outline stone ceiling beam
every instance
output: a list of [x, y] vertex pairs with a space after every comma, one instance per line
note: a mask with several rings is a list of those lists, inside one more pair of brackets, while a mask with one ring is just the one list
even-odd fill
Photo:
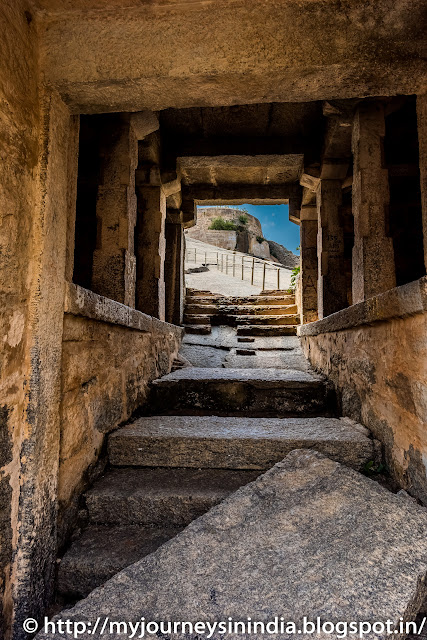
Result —
[[94, 113], [98, 112], [153, 110], [176, 108], [276, 102], [294, 102], [343, 98], [420, 93], [425, 82], [426, 67], [422, 55], [425, 39], [425, 0], [411, 0], [410, 7], [402, 0], [383, 0], [347, 3], [344, 9], [339, 11], [335, 0], [316, 3], [306, 0], [288, 0], [284, 2], [252, 1], [249, 11], [247, 2], [222, 0], [170, 3], [130, 1], [124, 6], [110, 0], [100, 3], [96, 0], [35, 0], [41, 8], [37, 21], [42, 53], [42, 73], [47, 84], [57, 90], [74, 112]]
[[289, 199], [295, 192], [295, 185], [291, 184], [272, 185], [234, 184], [221, 184], [217, 186], [196, 184], [198, 185], [182, 185], [183, 199], [191, 198], [198, 204], [208, 205], [229, 204], [277, 204], [288, 203]]

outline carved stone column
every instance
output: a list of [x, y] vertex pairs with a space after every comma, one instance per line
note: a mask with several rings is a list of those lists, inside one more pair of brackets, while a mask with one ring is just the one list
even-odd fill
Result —
[[342, 189], [340, 180], [321, 180], [317, 192], [318, 235], [317, 240], [318, 266], [318, 309], [319, 319], [345, 308], [347, 304], [347, 296], [344, 266], [344, 234], [340, 216], [340, 207], [342, 199]]
[[184, 238], [182, 222], [182, 213], [172, 210], [168, 210], [167, 215], [165, 229], [166, 246], [165, 267], [165, 317], [166, 321], [179, 325], [182, 323], [183, 316], [185, 288], [184, 277]]
[[353, 252], [352, 276], [353, 304], [364, 300], [392, 288], [396, 285], [394, 255], [392, 238], [388, 237], [388, 213], [389, 195], [388, 172], [383, 166], [383, 140], [385, 133], [384, 108], [382, 104], [368, 102], [360, 105], [356, 112], [353, 124], [352, 143], [354, 162], [353, 195], [354, 230], [355, 238]]
[[97, 293], [132, 307], [135, 305], [135, 274], [134, 231], [136, 220], [135, 174], [138, 158], [138, 143], [129, 115], [105, 115], [104, 137], [102, 145], [101, 173], [96, 206], [97, 224], [97, 242], [93, 257], [92, 280], [92, 289]]
[[315, 206], [302, 206], [300, 216], [300, 259], [301, 271], [300, 275], [301, 285], [301, 319], [303, 324], [314, 321], [318, 319], [318, 313], [317, 306], [318, 302], [317, 295], [318, 271], [317, 244], [317, 233], [318, 229], [317, 216], [317, 211]]

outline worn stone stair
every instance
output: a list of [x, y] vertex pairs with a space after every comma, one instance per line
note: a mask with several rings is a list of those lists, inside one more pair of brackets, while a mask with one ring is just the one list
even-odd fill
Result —
[[109, 439], [109, 460], [115, 466], [142, 466], [175, 468], [254, 470], [265, 471], [282, 459], [293, 449], [304, 448], [314, 448], [331, 458], [359, 470], [363, 464], [375, 456], [373, 441], [369, 437], [366, 429], [350, 420], [318, 417], [314, 418], [262, 418], [199, 416], [155, 416], [142, 418], [116, 431]]
[[277, 416], [281, 417], [333, 415], [335, 410], [334, 399], [322, 377], [308, 372], [277, 369], [262, 369], [202, 368], [193, 367], [176, 371], [153, 382], [151, 397], [151, 409], [158, 414], [190, 415], [195, 413], [201, 415], [228, 415]]
[[[184, 313], [184, 323], [187, 333], [208, 334], [212, 325], [225, 325], [236, 326], [239, 330], [242, 325], [251, 329], [251, 335], [257, 335], [258, 330], [266, 325], [278, 330], [274, 333], [270, 332], [265, 335], [296, 335], [296, 331], [299, 321], [294, 295], [283, 291], [264, 291], [259, 295], [240, 297], [226, 297], [203, 291], [188, 289]], [[283, 331], [282, 326], [286, 327]]]
[[152, 553], [197, 518], [268, 469], [295, 448], [316, 449], [333, 459], [357, 470], [377, 456], [377, 447], [365, 428], [349, 420], [323, 416], [333, 412], [331, 395], [323, 378], [301, 371], [209, 369], [186, 367], [153, 382], [150, 400], [150, 411], [158, 415], [146, 415], [120, 428], [108, 437], [108, 470], [84, 496], [85, 527], [60, 561], [58, 571], [58, 592], [65, 601], [80, 599], [127, 566]]

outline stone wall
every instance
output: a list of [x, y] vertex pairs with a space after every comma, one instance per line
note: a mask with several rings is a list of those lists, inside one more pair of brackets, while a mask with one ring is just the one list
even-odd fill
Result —
[[2, 346], [0, 358], [0, 385], [2, 396], [0, 408], [0, 599], [3, 595], [3, 607], [0, 603], [0, 637], [4, 637], [5, 628], [12, 615], [13, 605], [11, 577], [13, 552], [17, 546], [17, 533], [20, 473], [20, 457], [26, 429], [26, 393], [30, 372], [27, 355], [29, 346], [29, 279], [32, 225], [32, 215], [36, 203], [35, 196], [40, 127], [40, 108], [37, 84], [38, 71], [36, 60], [38, 53], [35, 27], [32, 23], [27, 1], [17, 0], [13, 3], [0, 3], [0, 22], [2, 30], [2, 62], [0, 66], [0, 102], [5, 105], [0, 122], [0, 144], [2, 159], [0, 166], [1, 281], [1, 310]]
[[337, 388], [342, 404], [343, 413], [366, 425], [384, 445], [387, 464], [395, 478], [407, 491], [427, 504], [427, 301], [427, 277], [394, 289], [334, 314], [325, 319], [300, 327], [304, 352], [316, 369], [327, 375]]
[[268, 241], [264, 240], [260, 243], [255, 237], [249, 235], [249, 247], [248, 252], [256, 257], [267, 259], [270, 259], [270, 253]]
[[[238, 209], [220, 207], [198, 208], [197, 219], [197, 224], [186, 231], [186, 235], [191, 238], [229, 250], [235, 250], [250, 254], [260, 258], [270, 259], [270, 253], [268, 241], [258, 242], [257, 237], [262, 237], [262, 229], [261, 224], [257, 218]], [[221, 216], [224, 220], [233, 222], [240, 228], [238, 231], [214, 230], [209, 229], [213, 220]], [[238, 219], [240, 215], [245, 215], [247, 219], [247, 224], [242, 224]]]
[[124, 421], [144, 402], [150, 381], [170, 372], [172, 362], [178, 352], [182, 331], [179, 327], [163, 322], [72, 284], [67, 285], [63, 340], [62, 369], [61, 434], [58, 495], [59, 507], [58, 545], [63, 545], [75, 523], [79, 496], [102, 468], [102, 452], [105, 435]]

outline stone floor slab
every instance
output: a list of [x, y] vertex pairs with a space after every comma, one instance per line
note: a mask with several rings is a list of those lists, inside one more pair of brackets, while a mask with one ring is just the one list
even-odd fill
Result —
[[[73, 608], [62, 613], [62, 618], [95, 622], [98, 616], [112, 620], [197, 621], [244, 620], [250, 619], [267, 622], [277, 616], [300, 624], [301, 618], [334, 622], [400, 620], [414, 619], [426, 593], [427, 559], [427, 511], [408, 500], [403, 500], [371, 480], [317, 453], [306, 451], [295, 451], [257, 480], [239, 490], [146, 558], [128, 567]], [[252, 640], [269, 636], [241, 632], [229, 634], [226, 638]], [[188, 634], [178, 633], [167, 634], [170, 640], [195, 640], [200, 635], [194, 631]], [[279, 633], [280, 640], [313, 639], [313, 634]], [[63, 634], [41, 634], [37, 638], [64, 639]], [[371, 632], [363, 637], [368, 640], [376, 640], [385, 636]], [[123, 639], [119, 632], [112, 632], [108, 640]], [[100, 637], [98, 632], [81, 636], [88, 639]], [[393, 637], [402, 640], [402, 634], [398, 633]], [[336, 636], [321, 634], [322, 639]]]

